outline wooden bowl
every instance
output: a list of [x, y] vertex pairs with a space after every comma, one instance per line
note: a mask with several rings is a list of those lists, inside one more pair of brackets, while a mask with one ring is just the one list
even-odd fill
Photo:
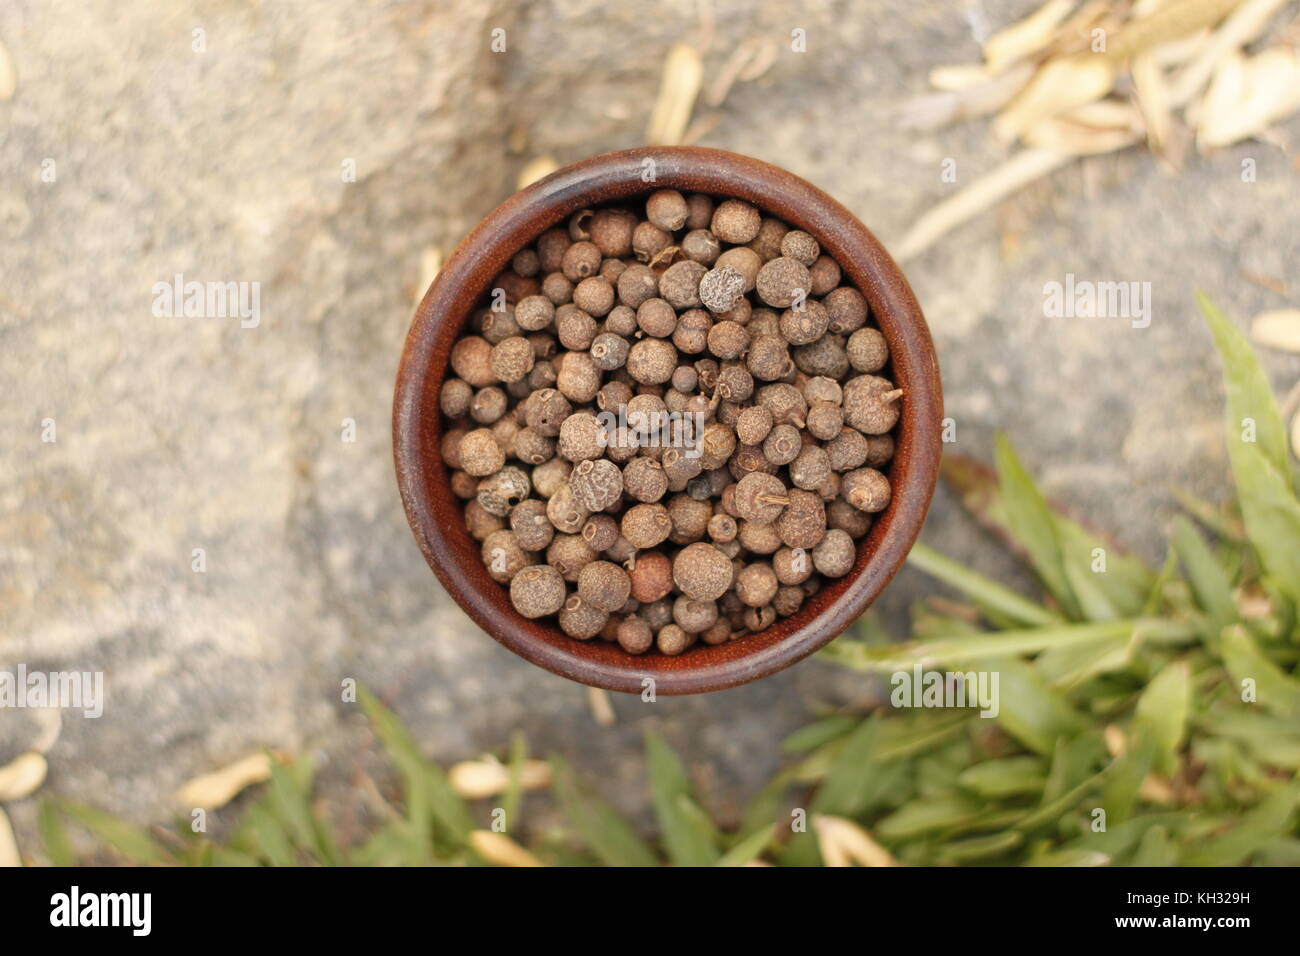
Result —
[[[397, 478], [408, 520], [428, 564], [457, 603], [494, 639], [533, 663], [578, 682], [617, 691], [640, 693], [652, 677], [657, 695], [700, 693], [735, 686], [775, 673], [812, 653], [843, 632], [867, 609], [900, 568], [922, 527], [936, 482], [941, 453], [942, 394], [936, 355], [923, 315], [905, 277], [877, 239], [847, 209], [814, 186], [784, 170], [742, 155], [695, 147], [644, 147], [601, 155], [563, 168], [512, 196], [493, 211], [460, 243], [418, 306], [399, 365], [394, 399], [393, 438]], [[859, 545], [856, 563], [847, 577], [828, 582], [794, 615], [761, 632], [718, 646], [695, 645], [680, 656], [632, 655], [600, 639], [577, 641], [546, 622], [525, 619], [512, 608], [507, 589], [490, 578], [482, 563], [479, 544], [470, 537], [439, 452], [442, 429], [438, 395], [448, 371], [450, 351], [475, 307], [516, 252], [579, 209], [627, 199], [662, 188], [741, 198], [813, 235], [868, 301], [872, 315], [890, 345], [893, 380], [905, 391], [894, 459], [888, 469], [893, 489], [892, 501]]]

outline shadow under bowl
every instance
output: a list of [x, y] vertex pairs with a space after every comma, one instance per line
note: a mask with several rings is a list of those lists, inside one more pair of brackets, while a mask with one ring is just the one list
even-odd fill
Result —
[[[674, 695], [706, 692], [739, 685], [775, 673], [821, 648], [844, 631], [872, 604], [902, 565], [924, 522], [937, 478], [941, 454], [942, 393], [935, 350], [918, 303], [901, 271], [871, 232], [833, 198], [790, 172], [742, 155], [696, 147], [644, 147], [601, 155], [563, 168], [512, 196], [490, 213], [457, 247], [418, 306], [398, 368], [392, 423], [397, 480], [408, 520], [426, 561], [455, 601], [493, 638], [532, 663], [584, 684], [622, 692], [641, 693], [650, 677], [656, 694]], [[675, 658], [652, 652], [636, 657], [601, 639], [579, 642], [545, 621], [525, 619], [512, 608], [507, 588], [492, 579], [482, 563], [479, 543], [471, 539], [439, 451], [443, 430], [438, 393], [448, 373], [450, 351], [493, 281], [519, 251], [579, 209], [628, 200], [664, 188], [743, 199], [815, 237], [869, 303], [872, 317], [889, 344], [893, 381], [904, 390], [894, 458], [887, 470], [893, 487], [892, 501], [859, 544], [854, 568], [843, 578], [829, 581], [794, 614], [764, 631], [718, 646], [697, 645]]]

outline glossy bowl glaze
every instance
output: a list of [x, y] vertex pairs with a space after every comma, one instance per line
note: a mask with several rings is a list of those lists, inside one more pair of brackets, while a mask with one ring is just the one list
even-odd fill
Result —
[[[394, 399], [393, 438], [397, 479], [408, 520], [427, 562], [454, 600], [494, 639], [531, 662], [572, 680], [616, 691], [641, 692], [651, 677], [656, 694], [690, 694], [735, 686], [772, 674], [816, 651], [844, 631], [877, 598], [902, 565], [923, 524], [935, 486], [941, 454], [942, 393], [936, 355], [922, 312], [903, 274], [876, 238], [845, 208], [818, 188], [780, 168], [737, 154], [695, 147], [646, 147], [605, 154], [563, 168], [512, 196], [485, 218], [456, 248], [417, 308], [400, 362]], [[449, 369], [450, 350], [493, 281], [519, 250], [579, 209], [626, 200], [663, 188], [741, 198], [815, 237], [866, 299], [891, 351], [890, 376], [904, 391], [894, 459], [887, 469], [893, 488], [892, 502], [859, 545], [855, 567], [846, 577], [828, 582], [796, 613], [765, 631], [718, 646], [695, 645], [681, 656], [629, 655], [613, 642], [574, 640], [547, 622], [525, 619], [512, 608], [507, 589], [490, 578], [480, 559], [480, 545], [470, 537], [440, 454], [442, 427], [438, 396]]]

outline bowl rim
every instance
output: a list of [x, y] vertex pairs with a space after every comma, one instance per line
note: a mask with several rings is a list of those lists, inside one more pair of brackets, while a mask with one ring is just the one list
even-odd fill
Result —
[[[407, 518], [425, 560], [451, 596], [488, 635], [521, 657], [556, 674], [590, 686], [629, 693], [692, 694], [732, 687], [776, 673], [818, 650], [841, 633], [872, 604], [902, 566], [923, 525], [939, 473], [943, 401], [936, 353], [922, 311], [902, 272], [876, 237], [846, 208], [820, 189], [786, 170], [740, 154], [700, 147], [638, 147], [604, 154], [564, 167], [514, 194], [489, 213], [457, 246], [417, 306], [398, 366], [393, 404], [392, 435], [397, 482]], [[847, 576], [827, 583], [795, 614], [758, 633], [718, 646], [697, 645], [680, 656], [631, 655], [599, 639], [581, 642], [542, 622], [521, 617], [509, 603], [508, 589], [492, 579], [481, 564], [480, 545], [468, 535], [439, 452], [442, 430], [438, 392], [448, 368], [450, 350], [475, 307], [516, 252], [581, 208], [625, 200], [663, 188], [740, 198], [814, 236], [868, 301], [872, 317], [889, 344], [894, 382], [905, 391], [893, 459], [888, 470], [895, 494], [858, 547], [854, 566]]]

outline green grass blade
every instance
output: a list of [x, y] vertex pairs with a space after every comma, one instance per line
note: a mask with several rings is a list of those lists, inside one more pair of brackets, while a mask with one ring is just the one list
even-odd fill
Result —
[[659, 825], [659, 830], [670, 859], [676, 866], [709, 866], [718, 858], [718, 852], [710, 831], [695, 814], [689, 813], [680, 798], [692, 799], [690, 785], [681, 761], [664, 740], [656, 734], [648, 733], [645, 740], [646, 761], [650, 780], [652, 800]]
[[842, 715], [838, 714], [825, 717], [794, 732], [785, 738], [781, 745], [782, 753], [804, 753], [814, 750], [828, 742], [838, 739], [851, 731], [861, 723], [863, 718], [859, 715]]
[[959, 591], [981, 608], [1024, 626], [1044, 626], [1062, 623], [1061, 617], [1052, 611], [921, 543], [916, 543], [908, 557], [909, 563]]
[[551, 757], [555, 793], [568, 819], [587, 847], [607, 866], [657, 866], [657, 860], [649, 848], [637, 835], [633, 827], [610, 806], [598, 797], [584, 794], [578, 789], [567, 763], [558, 757]]
[[1041, 758], [1029, 756], [1018, 756], [985, 761], [971, 766], [960, 773], [957, 778], [957, 783], [983, 797], [994, 799], [1030, 794], [1041, 794], [1047, 781], [1047, 766]]
[[159, 864], [171, 862], [171, 856], [146, 830], [90, 807], [74, 803], [60, 803], [60, 809], [102, 842], [110, 846], [130, 861], [141, 864]]
[[1268, 379], [1247, 339], [1204, 293], [1196, 292], [1197, 301], [1211, 331], [1223, 363], [1230, 441], [1235, 437], [1239, 442], [1243, 419], [1251, 419], [1255, 422], [1256, 442], [1266, 461], [1279, 473], [1290, 477], [1285, 426]]
[[1082, 617], [1082, 609], [1067, 578], [1064, 561], [1053, 515], [1040, 491], [1018, 458], [1006, 437], [999, 434], [996, 445], [996, 461], [1002, 498], [1011, 532], [1026, 552], [1039, 578], [1066, 611], [1066, 616], [1075, 621]]
[[358, 698], [377, 735], [383, 743], [390, 757], [405, 777], [409, 789], [416, 781], [422, 787], [434, 819], [458, 844], [464, 844], [476, 824], [468, 807], [451, 786], [444, 771], [422, 755], [406, 729], [389, 708], [385, 706], [365, 687], [359, 689]]
[[1225, 665], [1236, 684], [1236, 690], [1239, 696], [1247, 680], [1253, 682], [1256, 699], [1259, 705], [1280, 716], [1294, 716], [1300, 714], [1300, 682], [1287, 675], [1262, 652], [1244, 626], [1237, 625], [1225, 630], [1222, 639], [1222, 652]]
[[1040, 674], [1031, 666], [1014, 658], [990, 661], [987, 668], [998, 673], [998, 711], [996, 720], [1006, 732], [1039, 755], [1052, 756], [1059, 738], [1073, 736], [1083, 727], [1083, 721], [1064, 696], [1051, 688]]
[[770, 844], [774, 835], [774, 825], [769, 825], [757, 830], [740, 841], [716, 861], [714, 865], [718, 867], [739, 867], [748, 865], [759, 857]]
[[1297, 806], [1300, 802], [1300, 782], [1294, 781], [1266, 797], [1260, 804], [1242, 815], [1231, 831], [1204, 841], [1183, 860], [1186, 866], [1231, 866], [1243, 864], [1253, 855], [1274, 841], [1287, 835], [1292, 824]]
[[1135, 722], [1149, 731], [1155, 747], [1155, 761], [1157, 769], [1169, 774], [1176, 766], [1178, 753], [1185, 739], [1191, 708], [1191, 669], [1185, 660], [1177, 660], [1158, 671], [1141, 695], [1135, 708]]
[[46, 855], [52, 866], [61, 867], [77, 866], [77, 859], [58, 808], [53, 802], [47, 799], [42, 801], [39, 808], [38, 825]]
[[1195, 600], [1207, 616], [1208, 631], [1215, 641], [1222, 630], [1237, 619], [1237, 610], [1233, 597], [1231, 580], [1209, 547], [1190, 521], [1180, 515], [1175, 520], [1173, 528], [1173, 545], [1184, 568]]
[[525, 735], [517, 730], [512, 736], [509, 763], [509, 775], [507, 788], [501, 803], [507, 827], [512, 832], [518, 829], [519, 823], [518, 819], [523, 797], [522, 775], [523, 767], [528, 758], [528, 747]]

